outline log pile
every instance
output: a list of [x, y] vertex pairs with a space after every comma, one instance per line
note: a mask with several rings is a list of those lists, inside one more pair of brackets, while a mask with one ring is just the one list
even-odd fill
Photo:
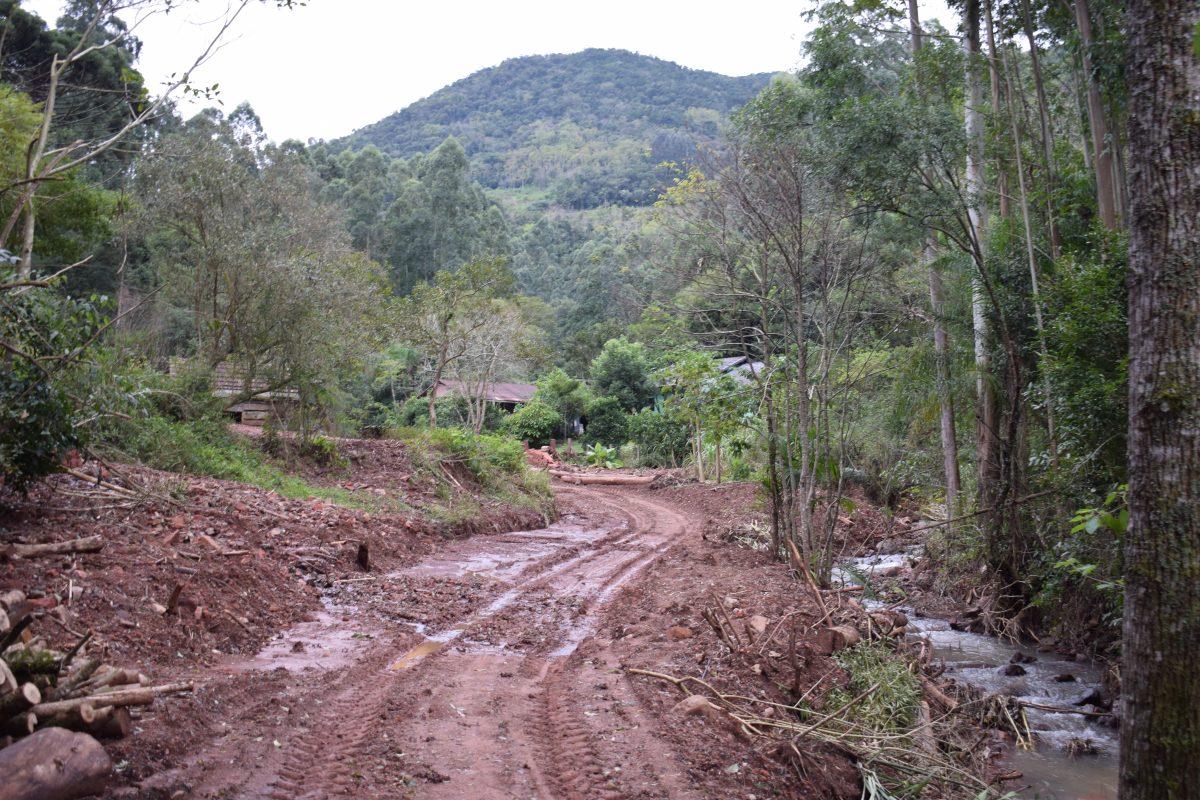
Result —
[[48, 649], [41, 640], [33, 636], [30, 627], [35, 618], [35, 611], [21, 591], [10, 591], [0, 595], [0, 749], [19, 739], [46, 728], [66, 728], [102, 738], [122, 738], [132, 730], [132, 707], [149, 705], [158, 696], [192, 690], [191, 683], [177, 683], [153, 686], [145, 675], [135, 669], [113, 666], [86, 654], [91, 634], [84, 635], [69, 652]]

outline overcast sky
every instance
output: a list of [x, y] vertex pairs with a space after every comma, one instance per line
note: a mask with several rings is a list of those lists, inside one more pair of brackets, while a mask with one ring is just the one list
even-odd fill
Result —
[[[402, 0], [309, 0], [306, 7], [278, 10], [273, 2], [251, 4], [233, 26], [224, 46], [193, 78], [200, 85], [218, 83], [225, 110], [249, 100], [272, 139], [333, 139], [378, 120], [476, 71], [524, 55], [575, 52], [589, 47], [620, 48], [731, 76], [791, 70], [799, 64], [801, 44], [810, 25], [802, 16], [813, 1], [751, 0], [718, 3], [711, 0], [610, 0], [595, 4], [553, 0], [458, 0], [454, 2], [406, 2]], [[203, 0], [165, 17], [149, 20], [137, 31], [144, 44], [139, 66], [152, 91], [167, 75], [184, 71], [213, 35], [211, 23], [228, 7], [226, 0]], [[24, 0], [21, 4], [53, 24], [63, 3], [58, 0]], [[922, 0], [923, 13], [954, 23], [941, 0]]]

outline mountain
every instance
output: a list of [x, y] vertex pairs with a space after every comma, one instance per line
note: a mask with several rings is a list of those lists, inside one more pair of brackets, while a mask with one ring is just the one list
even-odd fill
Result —
[[487, 188], [525, 190], [534, 198], [568, 208], [590, 208], [605, 204], [644, 205], [653, 201], [664, 178], [659, 163], [687, 161], [699, 142], [712, 139], [729, 113], [749, 100], [771, 80], [768, 73], [737, 77], [690, 69], [659, 59], [616, 49], [590, 49], [578, 53], [522, 57], [479, 71], [333, 144], [338, 148], [360, 148], [372, 144], [388, 155], [406, 158], [431, 151], [449, 136], [457, 138], [471, 159], [473, 177]]

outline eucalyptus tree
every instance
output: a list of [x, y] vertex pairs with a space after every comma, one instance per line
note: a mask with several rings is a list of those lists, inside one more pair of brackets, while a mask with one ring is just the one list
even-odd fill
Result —
[[1195, 668], [1195, 654], [1200, 645], [1200, 330], [1197, 326], [1200, 310], [1200, 126], [1200, 6], [1190, 0], [1135, 1], [1128, 4], [1130, 129], [1130, 325], [1129, 524], [1125, 548], [1126, 573], [1120, 787], [1122, 800], [1170, 800], [1200, 796], [1200, 673]]

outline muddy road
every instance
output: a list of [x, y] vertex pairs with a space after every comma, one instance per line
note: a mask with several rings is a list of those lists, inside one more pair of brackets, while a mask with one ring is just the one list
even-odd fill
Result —
[[225, 661], [212, 674], [213, 690], [203, 698], [209, 736], [201, 738], [176, 767], [141, 783], [136, 796], [179, 797], [317, 798], [334, 796], [440, 798], [697, 798], [680, 761], [621, 669], [603, 631], [622, 622], [621, 592], [671, 549], [700, 536], [679, 509], [617, 488], [559, 488], [561, 521], [545, 529], [463, 539], [401, 571], [342, 585], [323, 615], [290, 630], [255, 658]]

